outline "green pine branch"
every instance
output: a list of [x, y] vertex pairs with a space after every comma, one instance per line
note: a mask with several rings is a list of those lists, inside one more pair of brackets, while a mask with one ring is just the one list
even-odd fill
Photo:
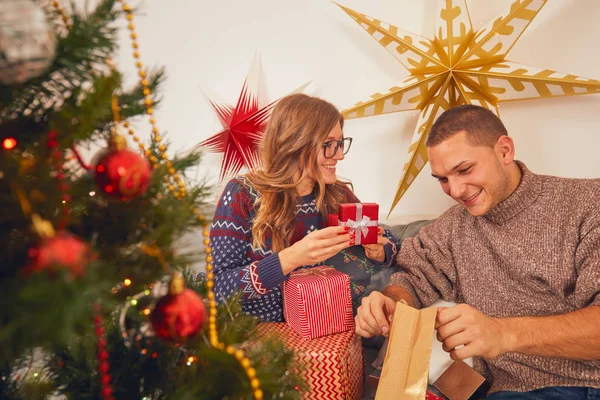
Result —
[[[113, 319], [106, 324], [112, 385], [116, 399], [140, 400], [144, 398], [177, 399], [252, 399], [252, 389], [244, 370], [235, 358], [222, 350], [207, 345], [206, 332], [178, 347], [152, 336], [143, 336], [126, 345], [116, 320], [120, 313], [115, 313]], [[237, 346], [252, 340], [256, 345], [244, 347], [260, 380], [265, 398], [281, 398], [279, 394], [283, 392], [286, 399], [300, 399], [300, 392], [295, 387], [303, 387], [301, 380], [293, 374], [287, 373], [294, 359], [293, 350], [284, 348], [281, 342], [272, 339], [256, 342], [253, 338], [253, 329], [257, 320], [241, 313], [239, 299], [234, 297], [218, 307], [218, 323], [221, 340]], [[100, 390], [99, 382], [90, 379], [97, 367], [94, 349], [89, 343], [95, 341], [92, 336], [85, 339], [78, 339], [54, 355], [50, 367], [53, 384], [69, 397], [80, 399], [96, 399]], [[127, 315], [127, 326], [132, 328], [148, 322], [140, 313], [149, 305], [149, 301], [139, 301]], [[190, 284], [199, 293], [206, 293], [205, 284]], [[227, 342], [226, 338], [234, 332], [235, 341]], [[188, 362], [188, 357], [194, 357], [194, 361]]]

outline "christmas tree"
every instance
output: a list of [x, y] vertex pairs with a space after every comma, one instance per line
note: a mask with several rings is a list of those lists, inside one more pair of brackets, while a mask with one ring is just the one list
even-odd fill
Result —
[[[261, 340], [252, 335], [256, 320], [242, 314], [236, 298], [216, 304], [206, 217], [211, 211], [206, 201], [211, 187], [186, 179], [186, 171], [200, 163], [199, 153], [170, 157], [153, 115], [159, 101], [155, 96], [165, 76], [162, 70], [149, 71], [142, 66], [131, 7], [122, 1], [100, 0], [93, 10], [63, 9], [58, 1], [0, 0], [0, 208], [0, 238], [4, 249], [0, 254], [0, 399], [68, 398], [73, 399], [202, 399], [298, 398], [298, 381], [288, 370], [294, 355], [275, 340]], [[122, 74], [109, 62], [116, 50], [116, 20], [125, 19], [133, 41], [133, 57], [141, 80], [136, 87], [124, 88]], [[194, 277], [189, 267], [205, 253], [207, 273]], [[146, 113], [152, 132], [136, 135], [132, 127]], [[193, 251], [181, 251], [182, 236], [198, 235]], [[103, 148], [93, 157], [86, 157], [86, 149]]]

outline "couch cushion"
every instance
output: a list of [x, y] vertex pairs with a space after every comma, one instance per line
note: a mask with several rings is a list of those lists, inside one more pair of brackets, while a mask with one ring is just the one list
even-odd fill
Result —
[[405, 224], [401, 224], [389, 226], [382, 224], [380, 225], [388, 229], [399, 239], [400, 243], [406, 238], [416, 236], [422, 227], [427, 225], [433, 222], [435, 220], [420, 220]]

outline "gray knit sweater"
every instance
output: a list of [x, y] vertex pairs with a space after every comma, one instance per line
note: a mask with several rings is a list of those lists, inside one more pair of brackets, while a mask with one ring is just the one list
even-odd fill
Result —
[[[600, 305], [600, 179], [570, 179], [538, 175], [529, 171], [522, 162], [517, 162], [523, 173], [522, 181], [514, 193], [483, 217], [473, 217], [459, 205], [452, 207], [432, 224], [421, 229], [419, 235], [405, 240], [397, 259], [402, 270], [391, 277], [391, 284], [404, 287], [412, 296], [419, 308], [429, 306], [438, 299], [468, 304], [493, 317], [544, 316], [568, 313], [592, 305]], [[474, 367], [492, 383], [491, 392], [507, 390], [516, 391], [527, 391], [549, 386], [586, 386], [600, 388], [600, 361], [582, 361], [508, 353], [493, 360], [474, 359]]]

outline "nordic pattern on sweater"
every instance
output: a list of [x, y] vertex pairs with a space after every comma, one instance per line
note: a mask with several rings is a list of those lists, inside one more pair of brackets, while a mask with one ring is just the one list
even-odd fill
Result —
[[[253, 248], [251, 228], [255, 213], [253, 206], [259, 194], [242, 176], [229, 181], [219, 199], [211, 226], [210, 237], [215, 278], [215, 292], [218, 302], [238, 291], [241, 292], [242, 311], [247, 314], [259, 317], [263, 321], [283, 321], [282, 298], [281, 284], [288, 278], [283, 275], [278, 254], [271, 251], [271, 237], [265, 238], [264, 246], [260, 248]], [[312, 231], [325, 227], [326, 223], [317, 209], [314, 194], [299, 197], [296, 209], [295, 229], [290, 245], [300, 240]], [[386, 258], [382, 264], [389, 266], [394, 260], [398, 241], [387, 229], [384, 234], [391, 242], [385, 246]], [[349, 190], [347, 202], [359, 202]], [[303, 268], [324, 265], [320, 263], [313, 266], [306, 266]]]

